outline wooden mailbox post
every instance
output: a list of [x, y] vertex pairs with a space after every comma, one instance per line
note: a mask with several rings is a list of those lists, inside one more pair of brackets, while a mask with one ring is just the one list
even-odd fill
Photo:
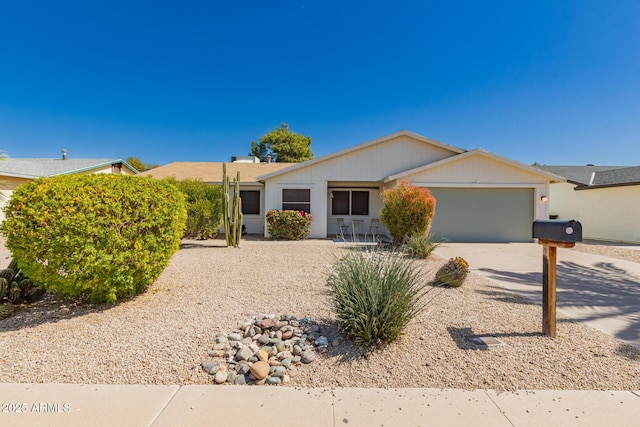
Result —
[[580, 222], [573, 220], [568, 221], [560, 220], [538, 220], [533, 222], [533, 235], [543, 247], [542, 301], [543, 309], [543, 318], [542, 325], [544, 334], [554, 338], [556, 337], [556, 280], [557, 248], [573, 248], [576, 242], [582, 241], [582, 228]]

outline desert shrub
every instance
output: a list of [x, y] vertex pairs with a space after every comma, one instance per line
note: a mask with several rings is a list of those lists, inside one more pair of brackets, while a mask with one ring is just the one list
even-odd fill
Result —
[[420, 268], [411, 260], [394, 253], [374, 250], [351, 252], [344, 258], [335, 263], [332, 274], [328, 280], [340, 330], [357, 344], [367, 346], [379, 345], [393, 341], [400, 337], [408, 323], [425, 307], [422, 298], [426, 292], [426, 283], [422, 282]]
[[276, 210], [269, 210], [266, 216], [267, 228], [270, 238], [276, 240], [302, 240], [306, 239], [310, 231], [312, 215], [303, 211], [287, 210], [280, 211]]
[[410, 256], [414, 258], [424, 259], [428, 258], [432, 251], [436, 249], [441, 242], [435, 240], [431, 235], [417, 234], [412, 234], [407, 240], [405, 244], [405, 252]]
[[469, 271], [468, 264], [464, 259], [460, 257], [452, 258], [436, 272], [436, 276], [432, 284], [436, 286], [456, 287], [460, 287], [463, 283]]
[[383, 201], [383, 208], [380, 214], [380, 218], [387, 228], [394, 239], [394, 245], [402, 245], [411, 235], [427, 235], [430, 229], [431, 223], [435, 212], [436, 200], [428, 189], [414, 186], [404, 180], [399, 186], [394, 188], [383, 191], [382, 195]]
[[187, 217], [185, 232], [183, 237], [205, 239], [214, 238], [218, 236], [222, 222], [222, 190], [220, 186], [216, 185], [205, 184], [201, 180], [191, 179], [180, 180], [182, 181], [171, 180], [183, 193], [186, 201]]
[[171, 256], [178, 248], [185, 224], [186, 214], [184, 196], [173, 184], [151, 178], [109, 174], [79, 175], [75, 174], [38, 179], [17, 187], [5, 209], [6, 219], [2, 226], [2, 232], [6, 238], [6, 245], [24, 273], [35, 282], [44, 285], [47, 290], [65, 297], [86, 297], [92, 302], [114, 302], [123, 297], [137, 294], [145, 290], [165, 268]]

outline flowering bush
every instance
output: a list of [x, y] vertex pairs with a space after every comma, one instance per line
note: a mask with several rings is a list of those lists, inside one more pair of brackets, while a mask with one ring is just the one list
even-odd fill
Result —
[[306, 239], [310, 231], [312, 215], [303, 211], [289, 210], [277, 211], [279, 210], [269, 210], [266, 216], [268, 233], [271, 239], [278, 240], [302, 240]]
[[429, 189], [414, 186], [404, 180], [398, 187], [391, 189], [385, 190], [382, 194], [384, 205], [379, 217], [385, 225], [394, 239], [394, 244], [399, 245], [404, 243], [413, 235], [428, 235], [435, 212], [436, 201]]

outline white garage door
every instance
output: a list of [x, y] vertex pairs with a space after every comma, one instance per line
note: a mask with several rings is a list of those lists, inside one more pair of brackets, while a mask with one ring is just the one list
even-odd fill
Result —
[[532, 242], [531, 231], [534, 213], [534, 206], [533, 189], [509, 188], [492, 189], [480, 188], [430, 188], [436, 199], [436, 212], [432, 226], [432, 234], [453, 242]]

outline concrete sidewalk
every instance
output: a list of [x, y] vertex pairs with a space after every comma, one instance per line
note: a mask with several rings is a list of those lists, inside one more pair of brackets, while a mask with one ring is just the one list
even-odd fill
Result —
[[640, 392], [606, 391], [524, 391], [512, 393], [480, 390], [475, 391], [427, 389], [391, 389], [329, 388], [309, 389], [281, 387], [193, 385], [188, 386], [27, 384], [0, 384], [0, 426], [17, 426], [222, 426], [286, 425], [327, 427], [340, 426], [541, 426], [593, 426], [614, 425], [618, 427], [640, 425]]
[[[557, 305], [558, 311], [625, 342], [640, 347], [640, 263], [636, 263], [567, 249], [557, 249]], [[487, 278], [504, 288], [515, 291], [537, 302], [541, 302], [542, 292], [542, 246], [535, 243], [447, 243], [439, 246], [434, 253], [444, 258], [460, 256], [469, 262], [470, 270]]]

